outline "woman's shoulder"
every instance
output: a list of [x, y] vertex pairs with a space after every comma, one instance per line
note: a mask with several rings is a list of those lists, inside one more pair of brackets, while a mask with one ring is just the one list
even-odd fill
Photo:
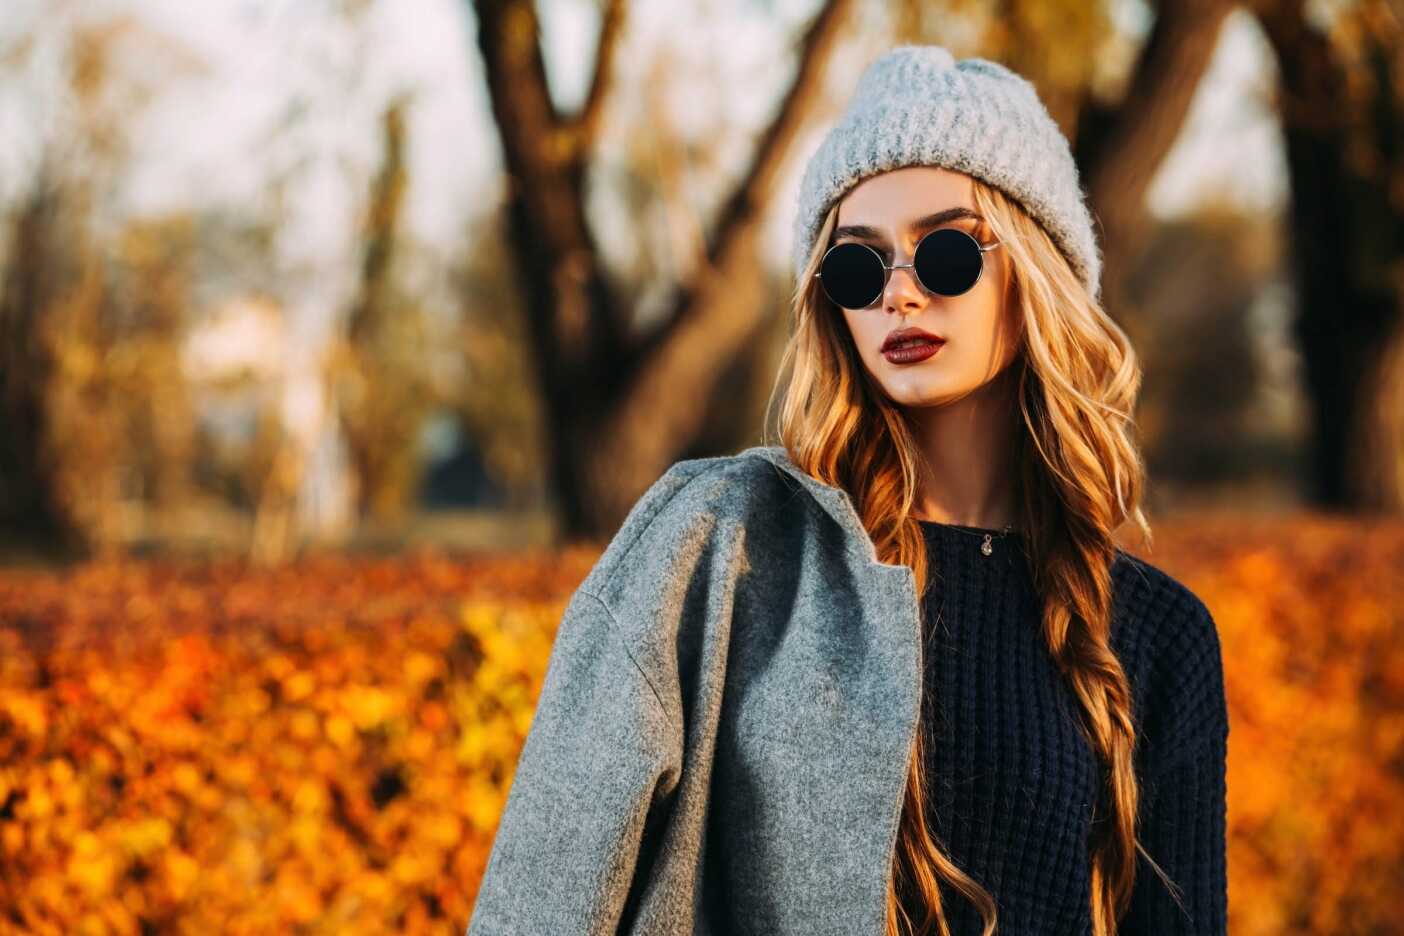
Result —
[[1151, 561], [1118, 548], [1111, 568], [1115, 617], [1126, 631], [1123, 639], [1150, 642], [1162, 648], [1169, 643], [1217, 644], [1217, 631], [1212, 614], [1205, 601], [1185, 583]]
[[1217, 624], [1206, 602], [1185, 583], [1150, 561], [1119, 550], [1113, 566], [1114, 603], [1112, 644], [1133, 685], [1145, 718], [1151, 746], [1181, 750], [1194, 747], [1194, 739], [1221, 736], [1228, 730], [1221, 645]]

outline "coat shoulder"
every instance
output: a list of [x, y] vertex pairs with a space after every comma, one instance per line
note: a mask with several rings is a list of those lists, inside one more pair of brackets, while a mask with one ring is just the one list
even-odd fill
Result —
[[745, 528], [771, 520], [791, 502], [800, 503], [804, 495], [797, 484], [788, 478], [784, 471], [751, 448], [737, 454], [677, 460], [637, 500], [582, 585], [589, 592], [601, 594], [608, 590], [618, 591], [625, 583], [651, 571], [657, 574], [659, 562], [677, 563], [697, 556], [708, 544], [715, 546], [719, 538], [740, 544]]

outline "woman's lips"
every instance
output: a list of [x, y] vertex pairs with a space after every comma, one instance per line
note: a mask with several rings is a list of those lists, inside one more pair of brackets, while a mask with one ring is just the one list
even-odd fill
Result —
[[945, 342], [940, 340], [935, 341], [924, 340], [919, 343], [896, 347], [882, 352], [885, 359], [894, 364], [908, 364], [923, 361], [933, 356], [938, 352]]

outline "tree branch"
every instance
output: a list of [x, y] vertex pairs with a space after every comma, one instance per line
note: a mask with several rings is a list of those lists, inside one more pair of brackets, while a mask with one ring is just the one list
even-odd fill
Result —
[[1160, 4], [1152, 30], [1139, 55], [1121, 105], [1109, 111], [1089, 104], [1076, 144], [1078, 160], [1088, 181], [1088, 194], [1103, 229], [1099, 238], [1109, 253], [1123, 259], [1132, 254], [1144, 231], [1145, 195], [1154, 176], [1179, 135], [1197, 89], [1216, 49], [1223, 21], [1234, 5], [1230, 0], [1179, 0]]
[[584, 151], [592, 147], [596, 139], [613, 70], [613, 65], [627, 18], [626, 0], [607, 0], [603, 12], [599, 39], [597, 45], [594, 70], [587, 95], [581, 109], [572, 122], [571, 127], [577, 158], [581, 158]]
[[[693, 440], [708, 416], [704, 403], [723, 369], [753, 334], [768, 312], [764, 305], [765, 270], [756, 258], [762, 210], [770, 203], [780, 171], [806, 121], [823, 95], [823, 72], [843, 36], [842, 27], [856, 6], [854, 0], [830, 0], [816, 15], [802, 37], [795, 76], [770, 125], [761, 136], [749, 168], [720, 211], [718, 221], [690, 280], [680, 285], [672, 303], [674, 311], [665, 324], [637, 341], [628, 355], [628, 382], [594, 441], [591, 459], [595, 473], [611, 472], [620, 503], [600, 505], [604, 511], [618, 513], [675, 454]], [[617, 466], [633, 465], [639, 477], [619, 477]]]

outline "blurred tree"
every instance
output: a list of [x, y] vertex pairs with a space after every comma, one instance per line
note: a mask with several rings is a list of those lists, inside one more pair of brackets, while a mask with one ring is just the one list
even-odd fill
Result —
[[[6, 439], [0, 447], [0, 514], [23, 529], [29, 542], [80, 551], [107, 551], [145, 532], [152, 518], [143, 503], [153, 489], [168, 506], [183, 487], [179, 464], [191, 436], [175, 352], [185, 291], [189, 233], [185, 220], [158, 221], [152, 226], [131, 225], [114, 209], [116, 184], [131, 157], [129, 127], [165, 79], [197, 70], [200, 64], [183, 49], [125, 16], [81, 18], [63, 24], [63, 110], [48, 129], [34, 186], [13, 215], [0, 300], [0, 336], [4, 337], [3, 414]], [[137, 73], [119, 68], [118, 61], [137, 56], [166, 68]]]
[[404, 160], [406, 97], [392, 100], [383, 117], [383, 163], [373, 182], [366, 220], [359, 293], [350, 312], [346, 335], [334, 345], [329, 364], [357, 480], [359, 513], [383, 521], [402, 518], [416, 490], [422, 459], [418, 441], [426, 421], [442, 396], [425, 364], [433, 348], [426, 317], [416, 297], [398, 282], [395, 262], [399, 254], [398, 225], [408, 178]]
[[1298, 290], [1296, 333], [1306, 366], [1306, 381], [1314, 415], [1312, 497], [1320, 505], [1358, 509], [1404, 510], [1404, 234], [1404, 23], [1385, 0], [1357, 0], [1345, 6], [1326, 31], [1303, 0], [1256, 0], [1255, 9], [1276, 54], [1280, 77], [1280, 100], [1292, 194], [1289, 219], [1293, 271]]
[[[124, 399], [129, 419], [123, 441], [140, 482], [142, 508], [159, 526], [181, 513], [190, 502], [193, 482], [192, 466], [195, 447], [195, 419], [180, 356], [186, 311], [191, 301], [191, 274], [195, 235], [193, 219], [184, 213], [137, 219], [125, 225], [117, 242], [120, 264], [115, 272], [114, 291], [126, 322], [118, 362], [123, 369]], [[162, 539], [159, 530], [151, 532]]]
[[[1194, 97], [1217, 46], [1225, 18], [1235, 5], [1234, 0], [1176, 0], [1154, 4], [1154, 19], [1149, 32], [1136, 53], [1119, 95], [1109, 100], [1086, 90], [1078, 107], [1077, 125], [1068, 131], [1099, 230], [1098, 237], [1104, 257], [1103, 303], [1138, 345], [1146, 346], [1146, 324], [1122, 285], [1153, 232], [1146, 205], [1146, 192], [1180, 133]], [[1044, 44], [1056, 44], [1062, 40], [1054, 33], [1041, 37]]]
[[36, 544], [74, 546], [82, 543], [81, 531], [56, 489], [56, 480], [49, 464], [48, 392], [56, 367], [47, 349], [39, 312], [53, 303], [59, 284], [70, 275], [61, 268], [66, 260], [53, 247], [57, 242], [51, 229], [60, 219], [57, 204], [60, 198], [47, 163], [42, 166], [30, 194], [13, 214], [0, 292], [0, 391], [4, 394], [0, 412], [0, 518], [17, 538]]
[[536, 9], [529, 0], [479, 0], [475, 6], [487, 85], [509, 180], [509, 227], [515, 270], [523, 289], [532, 363], [542, 392], [548, 472], [566, 535], [595, 535], [613, 528], [644, 488], [696, 437], [710, 417], [704, 404], [736, 353], [757, 335], [765, 317], [765, 270], [755, 260], [763, 208], [773, 197], [782, 164], [812, 108], [823, 102], [820, 74], [840, 41], [854, 3], [848, 0], [824, 2], [801, 39], [793, 79], [704, 242], [696, 272], [674, 283], [659, 325], [642, 334], [633, 328], [628, 306], [613, 287], [585, 214], [585, 178], [611, 88], [612, 64], [625, 24], [624, 0], [605, 2], [592, 80], [582, 108], [575, 114], [562, 114], [550, 97], [540, 46]]
[[464, 434], [482, 446], [482, 457], [490, 473], [505, 490], [512, 507], [520, 508], [542, 497], [545, 479], [539, 463], [546, 449], [545, 419], [532, 359], [535, 344], [529, 329], [522, 292], [513, 271], [505, 216], [496, 216], [467, 239], [471, 246], [453, 271], [454, 287], [464, 302], [460, 341], [467, 377], [453, 405]]
[[1280, 238], [1275, 218], [1248, 217], [1235, 207], [1211, 201], [1187, 217], [1157, 225], [1147, 246], [1125, 279], [1124, 290], [1139, 309], [1143, 309], [1147, 343], [1154, 351], [1156, 366], [1147, 370], [1137, 409], [1137, 426], [1152, 474], [1162, 481], [1152, 488], [1156, 510], [1168, 511], [1175, 487], [1256, 480], [1265, 475], [1291, 476], [1297, 465], [1262, 464], [1281, 452], [1280, 428], [1259, 417], [1259, 401], [1267, 382], [1253, 332], [1251, 308], [1280, 266]]

